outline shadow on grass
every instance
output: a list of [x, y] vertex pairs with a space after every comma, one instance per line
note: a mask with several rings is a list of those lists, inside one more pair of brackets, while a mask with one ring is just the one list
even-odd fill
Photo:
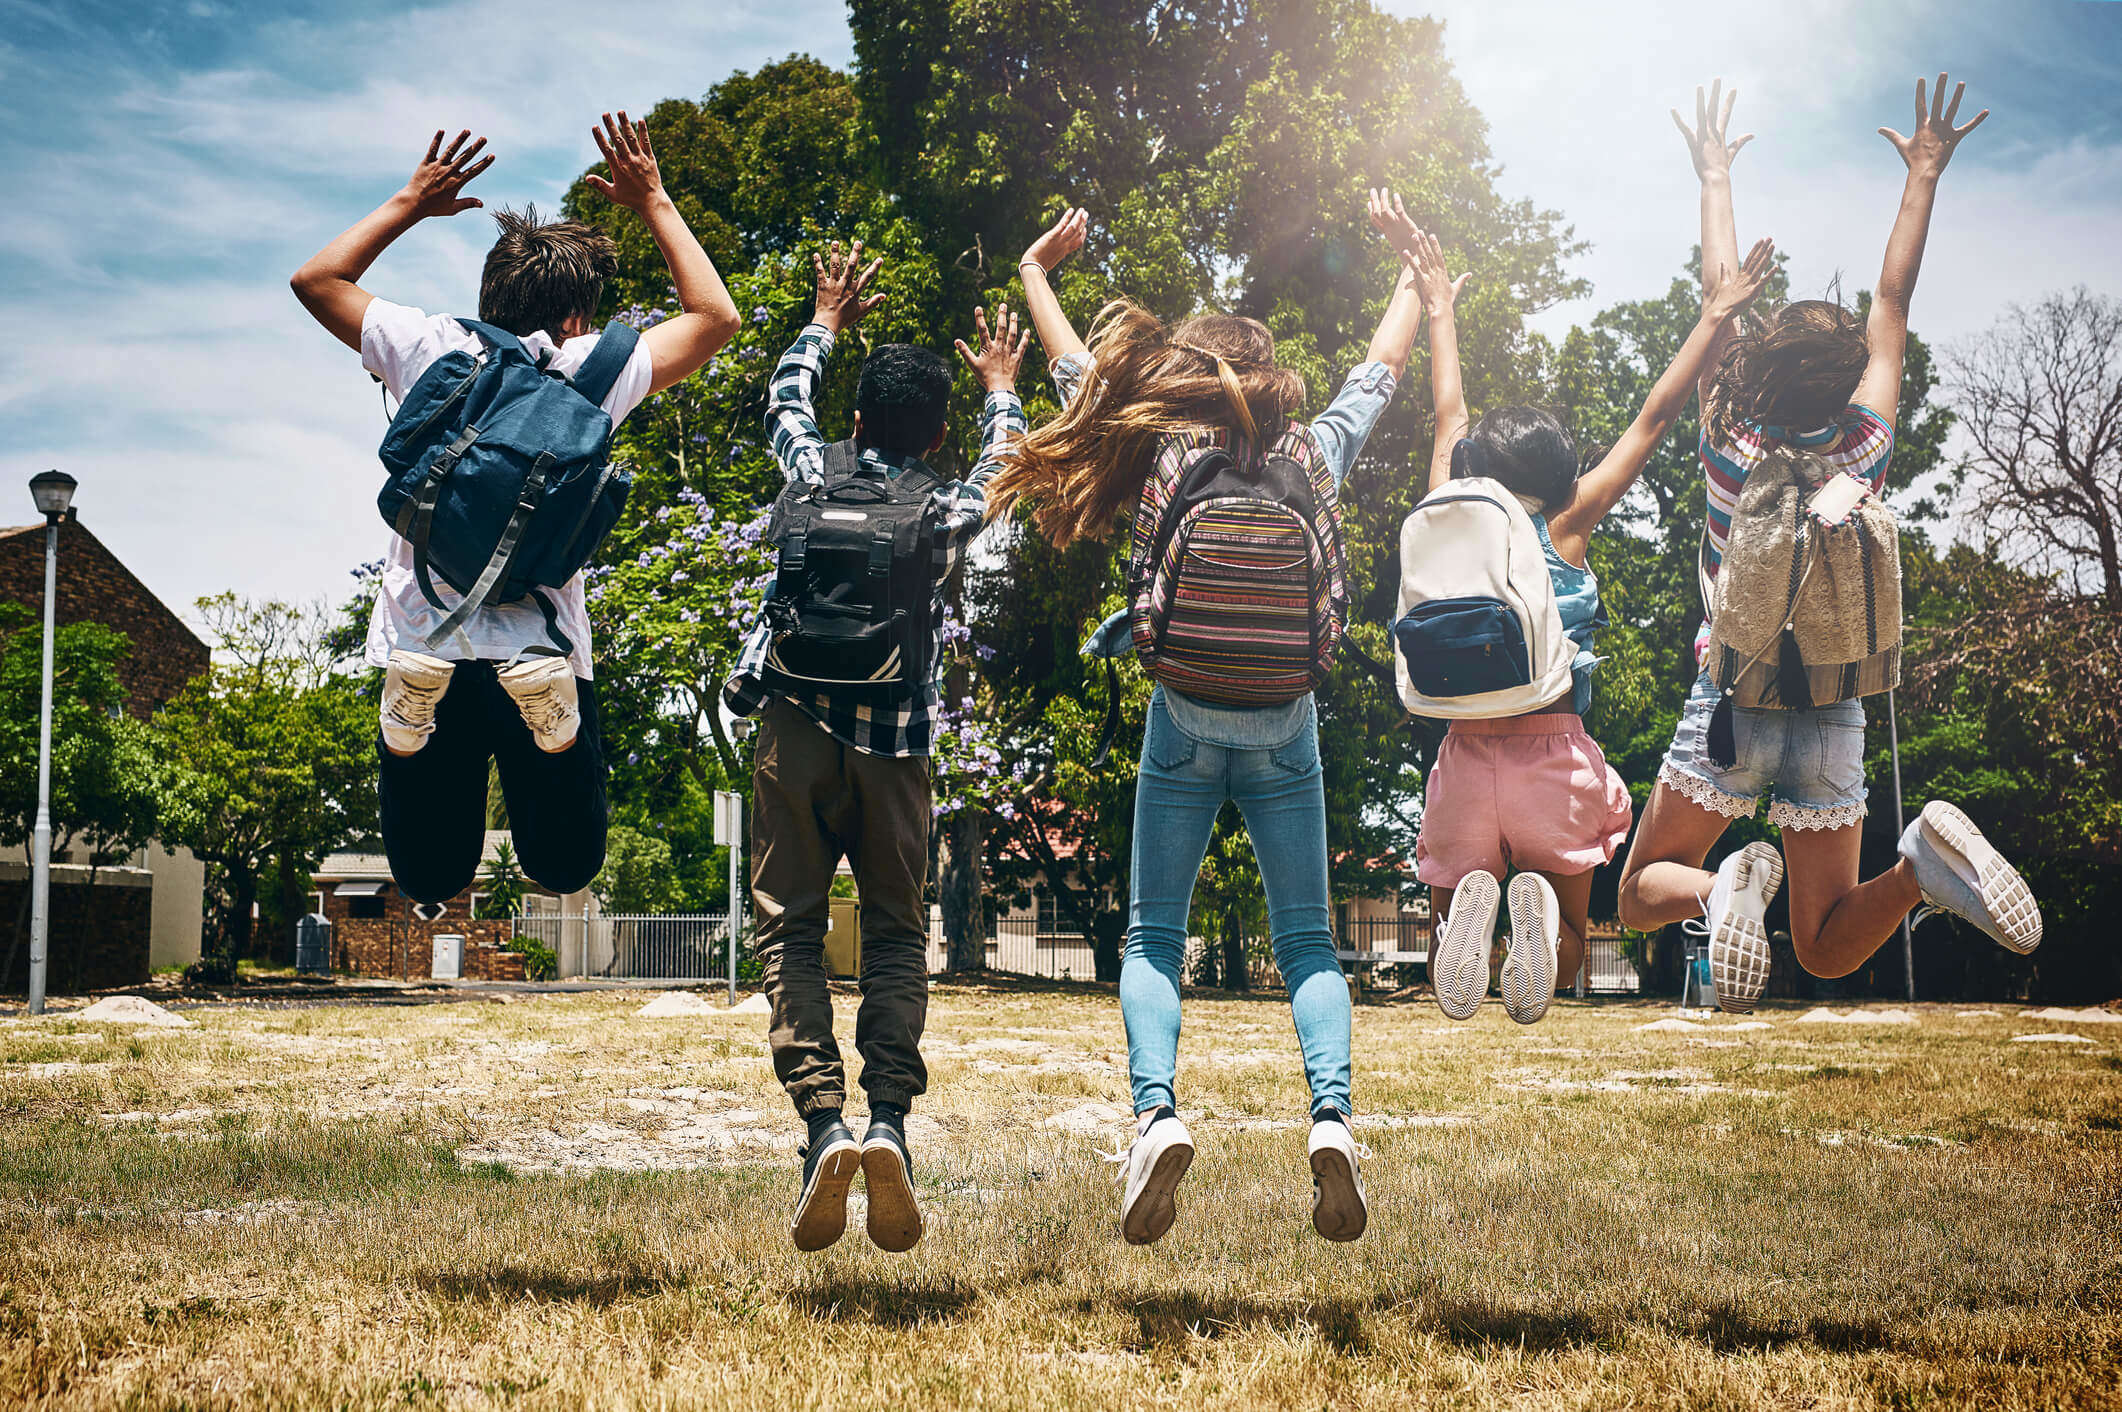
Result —
[[684, 1274], [635, 1270], [580, 1272], [539, 1268], [509, 1264], [478, 1272], [442, 1271], [420, 1273], [412, 1277], [413, 1284], [440, 1298], [456, 1301], [566, 1303], [602, 1308], [624, 1299], [647, 1296], [686, 1287], [689, 1282]]
[[1794, 1344], [1810, 1344], [1827, 1352], [1848, 1354], [1890, 1349], [1896, 1342], [1882, 1319], [1847, 1320], [1830, 1317], [1764, 1318], [1730, 1301], [1703, 1305], [1678, 1318], [1628, 1317], [1613, 1313], [1557, 1313], [1504, 1305], [1486, 1300], [1445, 1301], [1435, 1306], [1426, 1320], [1441, 1337], [1463, 1346], [1508, 1345], [1542, 1353], [1586, 1346], [1609, 1348], [1618, 1346], [1630, 1332], [1657, 1326], [1677, 1337], [1700, 1341], [1718, 1354], [1770, 1350]]
[[1140, 1296], [1084, 1299], [1077, 1306], [1086, 1314], [1103, 1305], [1136, 1321], [1140, 1348], [1175, 1346], [1197, 1337], [1219, 1338], [1236, 1333], [1262, 1329], [1288, 1335], [1310, 1334], [1344, 1355], [1368, 1352], [1371, 1345], [1363, 1320], [1381, 1301], [1337, 1298], [1298, 1302], [1269, 1300], [1242, 1296], [1204, 1296], [1179, 1290]]
[[856, 1274], [843, 1274], [826, 1277], [806, 1287], [790, 1290], [786, 1298], [793, 1308], [819, 1320], [837, 1323], [857, 1322], [892, 1328], [911, 1328], [951, 1322], [971, 1314], [983, 1298], [977, 1290], [950, 1284], [939, 1286], [906, 1283], [901, 1277], [873, 1277]]

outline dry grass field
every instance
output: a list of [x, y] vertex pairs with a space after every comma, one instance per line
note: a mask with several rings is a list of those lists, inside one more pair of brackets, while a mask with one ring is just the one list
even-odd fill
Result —
[[0, 1019], [0, 1403], [33, 1407], [404, 1406], [859, 1408], [1287, 1407], [1320, 1408], [2096, 1407], [2122, 1404], [2122, 1024], [2030, 1018], [2017, 1007], [1916, 1006], [1904, 1022], [1808, 1023], [1794, 1008], [1668, 1027], [1669, 1005], [1566, 1002], [1530, 1031], [1489, 1009], [1455, 1026], [1425, 1002], [1358, 1007], [1357, 1097], [1374, 1216], [1362, 1242], [1330, 1247], [1310, 1232], [1301, 1074], [1281, 1001], [1190, 996], [1180, 1090], [1200, 1148], [1171, 1235], [1147, 1250], [1122, 1244], [1107, 1149], [1126, 1126], [1122, 1029], [1111, 992], [941, 984], [930, 1015], [931, 1090], [911, 1129], [930, 1234], [910, 1256], [880, 1254], [858, 1229], [823, 1255], [799, 1256], [786, 1237], [797, 1126], [771, 1078], [758, 1014], [640, 1017], [641, 991], [413, 1005], [199, 1006], [188, 1029]]

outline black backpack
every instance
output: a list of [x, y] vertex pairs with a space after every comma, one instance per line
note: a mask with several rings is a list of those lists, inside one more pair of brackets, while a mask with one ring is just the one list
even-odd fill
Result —
[[765, 536], [777, 551], [777, 571], [764, 608], [772, 635], [761, 680], [778, 691], [801, 696], [826, 695], [846, 704], [883, 706], [907, 702], [927, 687], [933, 675], [936, 569], [941, 528], [932, 501], [939, 482], [924, 466], [910, 466], [895, 477], [861, 466], [852, 440], [824, 447], [822, 482], [792, 480], [773, 504]]

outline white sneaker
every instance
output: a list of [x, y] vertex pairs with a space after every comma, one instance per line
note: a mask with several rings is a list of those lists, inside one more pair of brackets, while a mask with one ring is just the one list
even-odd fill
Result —
[[1511, 879], [1508, 888], [1510, 935], [1500, 975], [1501, 1002], [1511, 1018], [1522, 1025], [1534, 1024], [1544, 1016], [1554, 995], [1558, 964], [1559, 904], [1551, 885], [1538, 873], [1520, 872]]
[[1784, 863], [1780, 853], [1769, 843], [1754, 842], [1726, 858], [1718, 869], [1702, 920], [1683, 923], [1684, 930], [1708, 937], [1711, 977], [1719, 1008], [1730, 1013], [1750, 1013], [1764, 988], [1770, 971], [1771, 951], [1764, 913], [1783, 879]]
[[1924, 901], [1912, 921], [1938, 911], [1963, 918], [2015, 953], [2029, 954], [2041, 944], [2043, 924], [2038, 905], [2023, 878], [1988, 841], [1963, 811], [1944, 801], [1932, 800], [1906, 829], [1898, 847], [1901, 855], [1911, 860]]
[[1313, 1225], [1320, 1236], [1331, 1241], [1346, 1242], [1357, 1240], [1367, 1227], [1367, 1203], [1360, 1175], [1359, 1158], [1371, 1156], [1369, 1150], [1355, 1140], [1347, 1122], [1330, 1120], [1312, 1122], [1307, 1153], [1314, 1180]]
[[1449, 914], [1435, 940], [1430, 967], [1436, 1001], [1447, 1016], [1455, 1020], [1469, 1019], [1485, 997], [1489, 981], [1489, 958], [1500, 894], [1496, 878], [1484, 869], [1468, 874], [1455, 890]]
[[573, 744], [580, 724], [577, 684], [568, 658], [556, 656], [544, 656], [527, 659], [496, 674], [501, 685], [513, 699], [540, 749], [553, 754]]
[[380, 712], [380, 730], [386, 744], [396, 755], [411, 755], [423, 748], [434, 731], [436, 710], [452, 679], [455, 663], [404, 649], [392, 649], [388, 659]]
[[1122, 1164], [1125, 1187], [1123, 1202], [1123, 1236], [1129, 1244], [1144, 1245], [1154, 1242], [1169, 1230], [1175, 1217], [1174, 1191], [1193, 1160], [1194, 1150], [1189, 1131], [1175, 1113], [1148, 1122], [1127, 1150], [1104, 1154], [1107, 1160]]

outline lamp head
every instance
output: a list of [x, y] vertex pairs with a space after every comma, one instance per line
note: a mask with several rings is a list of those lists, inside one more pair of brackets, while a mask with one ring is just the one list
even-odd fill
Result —
[[30, 479], [29, 485], [37, 508], [49, 521], [56, 521], [67, 512], [78, 483], [74, 477], [55, 469], [40, 473]]

